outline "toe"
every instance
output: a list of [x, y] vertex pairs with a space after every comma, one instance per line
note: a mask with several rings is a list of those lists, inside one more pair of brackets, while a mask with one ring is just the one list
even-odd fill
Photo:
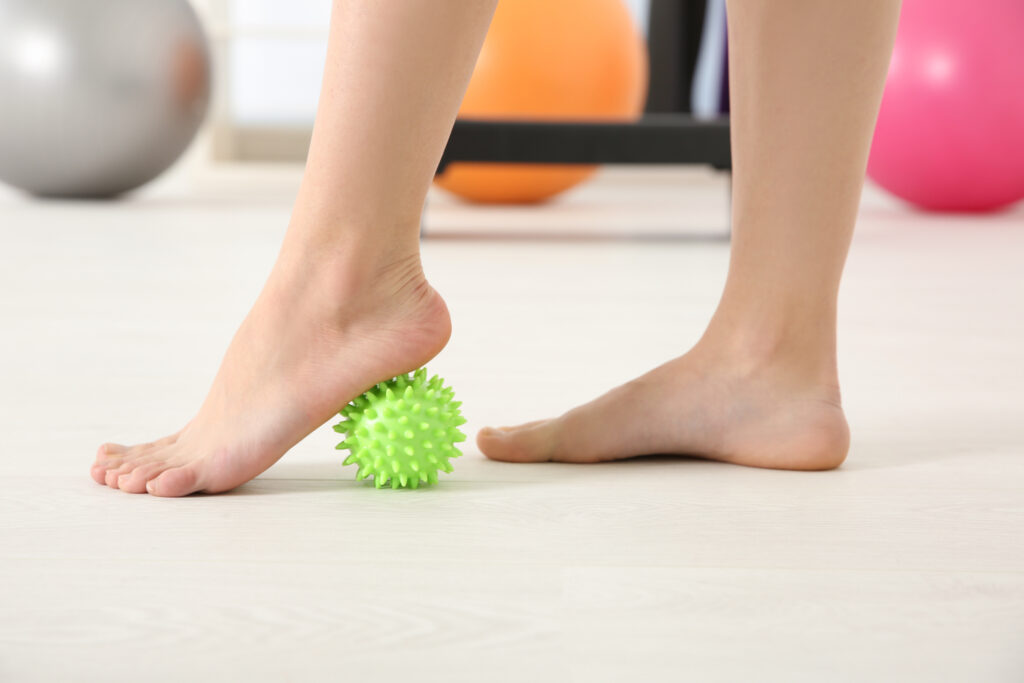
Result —
[[154, 478], [170, 467], [169, 463], [161, 461], [141, 465], [130, 472], [119, 476], [117, 483], [117, 488], [128, 493], [144, 493], [148, 491], [146, 485], [149, 480]]
[[93, 464], [90, 470], [91, 477], [99, 484], [106, 484], [106, 475], [108, 471], [116, 469], [123, 464], [123, 458], [116, 457], [102, 459]]
[[96, 453], [96, 462], [102, 461], [110, 457], [122, 454], [127, 450], [126, 446], [119, 444], [107, 442], [100, 445]]
[[131, 461], [127, 461], [118, 467], [108, 469], [104, 475], [104, 483], [111, 488], [118, 488], [118, 482], [121, 476], [130, 473], [135, 467], [135, 463]]
[[200, 489], [198, 473], [193, 464], [170, 468], [148, 481], [145, 489], [152, 495], [163, 497], [178, 497], [188, 495]]
[[492, 428], [486, 427], [477, 434], [477, 443], [482, 452], [490, 459], [511, 462], [544, 462], [554, 459], [559, 432], [557, 420], [544, 420], [513, 427]]
[[90, 469], [90, 475], [98, 484], [105, 484], [106, 474], [108, 470], [120, 467], [124, 460], [124, 455], [127, 449], [123, 445], [111, 443], [103, 443], [98, 447], [94, 462]]
[[108, 486], [113, 488], [117, 488], [117, 482], [120, 472], [116, 469], [112, 469], [106, 471], [104, 475], [104, 483]]
[[153, 456], [143, 456], [139, 457], [122, 459], [121, 465], [107, 469], [104, 476], [104, 480], [107, 485], [118, 489], [118, 483], [121, 477], [130, 473], [139, 467], [146, 465], [154, 461]]

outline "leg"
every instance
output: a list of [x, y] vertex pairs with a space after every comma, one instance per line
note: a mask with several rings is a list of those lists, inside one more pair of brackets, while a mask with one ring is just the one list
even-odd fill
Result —
[[496, 3], [453, 0], [335, 0], [322, 93], [305, 175], [282, 249], [265, 287], [231, 343], [210, 392], [197, 414], [180, 432], [156, 442], [130, 447], [113, 444], [101, 445], [91, 472], [95, 481], [130, 492], [170, 496], [229, 490], [258, 475], [352, 398], [379, 381], [420, 366], [442, 350], [451, 332], [446, 305], [423, 277], [418, 252], [419, 215]]
[[836, 363], [836, 305], [839, 283], [856, 216], [870, 142], [897, 23], [899, 1], [829, 2], [822, 0], [734, 0], [728, 6], [734, 171], [734, 239], [725, 293], [706, 333], [690, 352], [556, 419], [479, 433], [478, 443], [488, 457], [512, 461], [599, 461], [653, 453], [681, 453], [755, 466], [798, 469], [824, 469], [840, 465], [849, 449], [848, 429], [840, 403]]

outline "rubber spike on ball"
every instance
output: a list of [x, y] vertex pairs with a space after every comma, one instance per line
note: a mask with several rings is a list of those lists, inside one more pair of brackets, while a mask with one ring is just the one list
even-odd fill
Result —
[[[457, 427], [467, 422], [460, 413], [461, 402], [454, 401], [454, 389], [444, 386], [444, 379], [436, 375], [428, 379], [426, 368], [421, 368], [411, 375], [404, 374], [376, 385], [339, 411], [342, 421], [332, 427], [346, 438], [335, 448], [350, 451], [343, 464], [357, 464], [357, 481], [372, 477], [376, 488], [417, 488], [422, 484], [436, 484], [438, 469], [451, 473], [452, 467], [448, 459], [462, 455], [454, 444], [467, 438]], [[440, 458], [435, 456], [439, 452], [445, 454]]]

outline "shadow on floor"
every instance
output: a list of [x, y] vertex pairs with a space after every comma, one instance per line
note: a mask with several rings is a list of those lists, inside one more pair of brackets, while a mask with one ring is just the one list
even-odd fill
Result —
[[[647, 455], [620, 461], [586, 464], [548, 463], [520, 464], [496, 462], [477, 457], [457, 463], [456, 474], [444, 475], [438, 485], [416, 489], [417, 492], [440, 491], [455, 489], [462, 491], [473, 490], [503, 489], [526, 485], [552, 485], [569, 482], [585, 481], [589, 478], [607, 481], [608, 470], [617, 468], [624, 479], [651, 476], [651, 468], [662, 470], [666, 465], [683, 466], [682, 464], [731, 467], [726, 465], [688, 456], [666, 455]], [[340, 469], [337, 463], [278, 463], [266, 474], [223, 495], [238, 496], [266, 495], [307, 492], [312, 493], [332, 490], [369, 491], [375, 490], [372, 481], [354, 481], [354, 468]], [[403, 494], [412, 489], [398, 489]]]

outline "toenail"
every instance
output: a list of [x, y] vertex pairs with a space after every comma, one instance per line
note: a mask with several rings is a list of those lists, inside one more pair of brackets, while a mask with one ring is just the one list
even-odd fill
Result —
[[155, 493], [155, 480], [151, 480], [147, 482], [146, 487], [147, 491], [152, 494]]

